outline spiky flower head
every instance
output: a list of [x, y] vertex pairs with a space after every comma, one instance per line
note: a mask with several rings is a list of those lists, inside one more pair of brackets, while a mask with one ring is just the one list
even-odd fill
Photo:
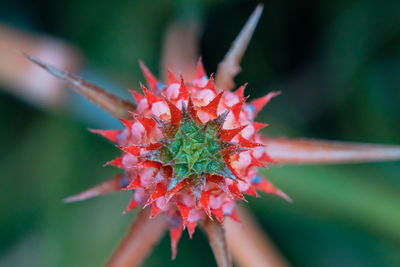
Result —
[[117, 143], [119, 148], [124, 152], [122, 156], [107, 163], [125, 169], [125, 175], [121, 182], [122, 189], [134, 191], [133, 196], [125, 212], [129, 211], [140, 205], [145, 206], [151, 205], [151, 217], [163, 212], [169, 217], [173, 256], [175, 258], [177, 243], [183, 229], [187, 227], [191, 238], [197, 223], [208, 217], [222, 223], [225, 215], [237, 220], [234, 208], [237, 199], [245, 200], [243, 194], [257, 196], [256, 189], [286, 198], [287, 196], [258, 174], [257, 167], [262, 167], [271, 162], [257, 133], [265, 124], [252, 121], [258, 113], [278, 92], [272, 92], [261, 98], [246, 103], [247, 97], [243, 96], [246, 85], [241, 86], [234, 92], [224, 91], [216, 87], [212, 77], [207, 77], [199, 59], [195, 80], [186, 81], [181, 77], [179, 81], [170, 71], [167, 85], [158, 81], [141, 62], [141, 66], [149, 88], [141, 84], [143, 95], [131, 90], [131, 92], [137, 103], [137, 108], [131, 120], [120, 119], [125, 126], [125, 130], [98, 130], [94, 131]]

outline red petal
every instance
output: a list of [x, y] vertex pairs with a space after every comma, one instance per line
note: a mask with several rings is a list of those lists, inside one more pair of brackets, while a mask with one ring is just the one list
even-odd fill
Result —
[[161, 147], [163, 145], [160, 143], [149, 143], [151, 144], [142, 145], [138, 146], [140, 145], [137, 146], [143, 148], [147, 150], [155, 150]]
[[162, 166], [162, 164], [158, 162], [152, 161], [146, 160], [148, 161], [145, 161], [139, 164], [143, 168], [153, 168], [160, 169]]
[[179, 91], [178, 99], [182, 99], [187, 100], [189, 98], [189, 94], [186, 87], [184, 83], [183, 77], [181, 75], [181, 81]]
[[189, 97], [188, 104], [188, 108], [187, 106], [188, 111], [191, 116], [197, 123], [201, 123], [201, 121], [198, 116], [191, 97]]
[[223, 141], [230, 141], [239, 133], [246, 127], [248, 126], [246, 125], [240, 127], [232, 129], [224, 129], [220, 131], [221, 139]]
[[131, 128], [134, 123], [134, 121], [130, 120], [121, 119], [121, 118], [119, 119], [127, 129], [131, 129]]
[[124, 157], [120, 156], [122, 157], [119, 157], [113, 160], [107, 162], [103, 165], [106, 166], [111, 165], [119, 168], [123, 168], [122, 159]]
[[255, 133], [264, 128], [268, 126], [268, 124], [256, 122], [252, 122], [252, 126], [254, 127], [254, 131]]
[[265, 179], [260, 177], [258, 177], [262, 180], [258, 183], [256, 183], [252, 184], [256, 187], [256, 189], [269, 194], [273, 194], [281, 197], [287, 201], [289, 202], [293, 202], [292, 201], [289, 196], [288, 196], [283, 192], [279, 189], [277, 188], [271, 183]]
[[129, 91], [132, 95], [135, 100], [136, 103], [138, 104], [141, 100], [145, 98], [146, 97], [140, 94], [134, 90], [129, 90]]
[[123, 131], [119, 130], [103, 130], [93, 129], [89, 129], [90, 132], [98, 134], [113, 142], [117, 142], [118, 140], [118, 135]]
[[202, 191], [201, 197], [200, 198], [200, 202], [204, 209], [207, 215], [211, 218], [210, 207], [209, 205], [210, 193], [209, 191]]
[[243, 147], [252, 148], [263, 146], [265, 145], [258, 143], [256, 143], [252, 142], [244, 138], [240, 135], [239, 136], [239, 145]]
[[244, 104], [248, 97], [247, 97], [245, 98], [244, 98], [237, 103], [235, 104], [231, 107], [230, 108], [236, 120], [239, 121], [241, 111], [242, 111], [243, 104]]
[[258, 159], [254, 157], [253, 153], [252, 152], [250, 153], [251, 157], [251, 161], [250, 166], [255, 167], [260, 167], [264, 168], [265, 167], [263, 163], [261, 163]]
[[207, 83], [204, 87], [205, 88], [211, 89], [214, 93], [217, 93], [217, 91], [215, 87], [213, 74], [211, 74], [209, 79]]
[[218, 209], [212, 209], [212, 212], [213, 214], [222, 225], [223, 223], [224, 216], [223, 212], [222, 207]]
[[257, 114], [271, 99], [272, 98], [279, 95], [282, 92], [278, 91], [268, 93], [266, 96], [259, 98], [258, 98], [250, 102], [250, 106], [251, 104], [255, 109], [255, 114]]
[[172, 259], [175, 259], [177, 252], [177, 244], [181, 236], [181, 235], [183, 228], [182, 224], [180, 224], [174, 228], [170, 227], [171, 246], [172, 254]]
[[116, 146], [125, 152], [129, 153], [135, 156], [139, 156], [140, 154], [140, 152], [141, 148], [137, 146], [133, 145], [133, 146], [124, 147], [120, 146]]
[[270, 158], [268, 154], [266, 153], [264, 153], [259, 159], [259, 161], [266, 162], [274, 162], [274, 160]]
[[166, 197], [168, 201], [181, 189], [185, 186], [188, 180], [189, 179], [185, 179], [179, 183], [171, 190], [167, 192]]
[[141, 184], [140, 177], [138, 174], [130, 183], [126, 188], [128, 190], [129, 190], [141, 187], [142, 186]]
[[124, 214], [129, 212], [130, 211], [134, 209], [138, 206], [139, 206], [140, 203], [135, 200], [134, 196], [133, 196], [130, 201], [130, 202], [124, 212], [123, 212]]
[[150, 204], [151, 203], [155, 200], [160, 197], [165, 196], [165, 195], [167, 191], [167, 187], [161, 183], [158, 183], [155, 189], [150, 197], [146, 203], [146, 205]]
[[171, 124], [175, 126], [179, 126], [180, 125], [181, 117], [181, 111], [175, 106], [176, 105], [170, 102], [170, 101], [166, 99], [166, 101], [170, 110], [171, 118]]
[[199, 108], [202, 110], [215, 117], [219, 116], [218, 115], [217, 112], [219, 103], [221, 99], [222, 95], [224, 93], [223, 91], [217, 95], [214, 99], [210, 101], [208, 105]]
[[193, 234], [197, 225], [197, 222], [195, 221], [193, 222], [188, 222], [186, 223], [188, 230], [190, 239], [192, 239]]
[[244, 91], [247, 86], [248, 83], [245, 83], [245, 84], [238, 88], [238, 89], [233, 93], [239, 97], [239, 99], [242, 99], [244, 96]]
[[196, 73], [196, 74], [195, 78], [198, 79], [202, 78], [207, 75], [206, 74], [202, 63], [202, 59], [200, 56], [197, 62]]
[[154, 95], [154, 94], [147, 90], [147, 89], [144, 85], [140, 83], [140, 85], [144, 93], [148, 103], [149, 107], [150, 108], [151, 108], [153, 103], [160, 101], [162, 100]]
[[255, 186], [249, 185], [249, 187], [244, 193], [255, 197], [259, 197], [259, 196], [256, 191], [254, 187]]
[[145, 77], [147, 84], [151, 91], [155, 92], [157, 89], [158, 80], [156, 78], [150, 71], [145, 64], [141, 61], [139, 61], [139, 64]]
[[153, 203], [151, 209], [151, 214], [150, 218], [153, 218], [161, 212], [163, 211], [158, 207], [156, 203]]
[[169, 69], [168, 72], [168, 84], [170, 85], [175, 83], [179, 83], [179, 81]]
[[149, 134], [150, 134], [155, 127], [156, 125], [156, 123], [152, 118], [148, 118], [135, 114], [135, 118], [140, 122], [145, 129], [148, 135]]
[[184, 227], [187, 223], [187, 221], [191, 208], [188, 207], [180, 203], [177, 204], [183, 219]]
[[228, 186], [229, 190], [231, 193], [233, 195], [247, 202], [247, 201], [242, 194], [239, 189], [236, 183], [232, 183], [232, 184]]
[[226, 184], [225, 179], [224, 177], [216, 175], [212, 175], [207, 177], [207, 182], [211, 182], [215, 184], [222, 190], [226, 193], [229, 194], [230, 192]]

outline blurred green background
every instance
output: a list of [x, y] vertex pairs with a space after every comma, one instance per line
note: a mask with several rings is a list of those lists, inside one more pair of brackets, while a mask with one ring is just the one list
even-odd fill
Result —
[[[257, 118], [272, 125], [263, 131], [272, 136], [304, 137], [366, 142], [400, 144], [400, 1], [304, 1], [273, 0], [264, 2], [264, 13], [242, 63], [243, 72], [236, 78], [237, 84], [249, 83], [247, 93], [256, 98], [272, 90], [282, 90], [283, 94], [271, 102]], [[51, 113], [39, 110], [1, 90], [0, 97], [0, 255], [0, 266], [102, 266], [126, 231], [135, 214], [121, 215], [131, 195], [120, 193], [69, 205], [63, 204], [61, 199], [109, 178], [119, 171], [110, 167], [103, 168], [102, 164], [118, 155], [119, 151], [112, 144], [86, 131], [91, 125], [66, 112]], [[248, 197], [250, 208], [264, 229], [293, 266], [400, 266], [400, 165], [396, 163], [375, 163], [339, 166], [292, 166], [274, 167], [262, 172], [295, 201], [291, 205], [276, 197], [265, 195], [259, 199]], [[62, 0], [56, 1], [0, 0], [0, 21], [26, 29], [60, 37], [80, 47], [88, 59], [87, 65], [125, 87], [137, 88], [138, 80], [143, 80], [137, 62], [140, 57], [157, 74], [165, 25], [177, 18], [184, 20], [195, 16], [204, 22], [200, 47], [207, 73], [213, 72], [248, 17], [259, 1], [148, 1]], [[143, 266], [215, 266], [214, 259], [204, 234], [198, 229], [191, 242], [185, 232], [180, 242], [177, 260], [170, 261], [169, 236], [164, 237]]]

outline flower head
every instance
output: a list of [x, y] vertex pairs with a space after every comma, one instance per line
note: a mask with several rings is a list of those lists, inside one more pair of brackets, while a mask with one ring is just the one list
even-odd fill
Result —
[[235, 202], [240, 199], [245, 200], [243, 194], [257, 196], [256, 189], [269, 193], [274, 193], [286, 198], [284, 194], [257, 173], [257, 167], [262, 167], [271, 162], [257, 132], [267, 124], [252, 121], [257, 114], [277, 92], [272, 92], [266, 96], [248, 103], [243, 95], [246, 84], [234, 92], [223, 91], [215, 86], [212, 76], [208, 78], [199, 59], [195, 80], [187, 82], [182, 78], [178, 80], [170, 71], [168, 84], [164, 85], [155, 78], [145, 66], [141, 64], [149, 88], [141, 84], [143, 95], [132, 90], [132, 94], [137, 102], [137, 109], [132, 113], [132, 119], [121, 119], [126, 129], [119, 131], [95, 131], [117, 143], [123, 152], [122, 156], [108, 163], [125, 170], [123, 190], [133, 190], [134, 194], [126, 212], [140, 205], [145, 206], [151, 205], [152, 217], [163, 211], [169, 218], [172, 241], [173, 255], [176, 255], [176, 245], [183, 229], [187, 227], [191, 237], [198, 222], [208, 217], [223, 223], [224, 216], [236, 217], [234, 210]]

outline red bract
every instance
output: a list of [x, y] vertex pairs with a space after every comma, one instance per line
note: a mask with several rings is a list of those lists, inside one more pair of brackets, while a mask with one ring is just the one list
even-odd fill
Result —
[[[224, 216], [233, 216], [236, 199], [246, 200], [242, 194], [257, 195], [256, 190], [279, 195], [288, 200], [288, 197], [257, 173], [257, 167], [263, 167], [271, 161], [257, 132], [266, 125], [252, 121], [256, 114], [277, 93], [273, 92], [262, 98], [246, 103], [242, 93], [238, 94], [222, 90], [215, 86], [213, 79], [206, 76], [200, 59], [199, 59], [195, 79], [186, 83], [182, 77], [179, 81], [170, 71], [168, 83], [164, 85], [154, 77], [146, 66], [140, 63], [150, 90], [141, 84], [143, 95], [133, 93], [137, 103], [137, 107], [130, 120], [121, 120], [126, 128], [122, 131], [93, 130], [118, 145], [124, 153], [121, 157], [110, 162], [126, 171], [120, 190], [134, 190], [131, 203], [127, 207], [126, 212], [138, 206], [151, 206], [151, 218], [163, 211], [169, 217], [173, 254], [173, 259], [176, 254], [176, 246], [182, 230], [187, 227], [191, 237], [199, 221], [203, 221], [207, 217], [214, 218], [223, 223]], [[191, 134], [190, 130], [184, 130], [191, 125], [197, 129], [194, 135], [181, 138], [185, 143], [179, 143], [177, 137], [180, 133], [187, 135]], [[213, 153], [196, 145], [211, 146], [209, 142], [217, 142], [217, 152]], [[165, 150], [169, 153], [176, 148], [179, 152], [167, 159], [162, 158]], [[194, 140], [200, 136], [202, 131], [211, 135], [211, 141], [204, 137], [202, 141]], [[192, 170], [187, 170], [186, 160], [195, 161], [191, 166]], [[222, 166], [217, 170], [210, 170], [217, 161]], [[185, 169], [183, 177], [176, 168], [181, 165]], [[200, 166], [199, 170], [193, 171], [194, 166]], [[240, 87], [238, 91], [243, 91], [244, 87]], [[191, 150], [187, 154], [184, 150]]]

